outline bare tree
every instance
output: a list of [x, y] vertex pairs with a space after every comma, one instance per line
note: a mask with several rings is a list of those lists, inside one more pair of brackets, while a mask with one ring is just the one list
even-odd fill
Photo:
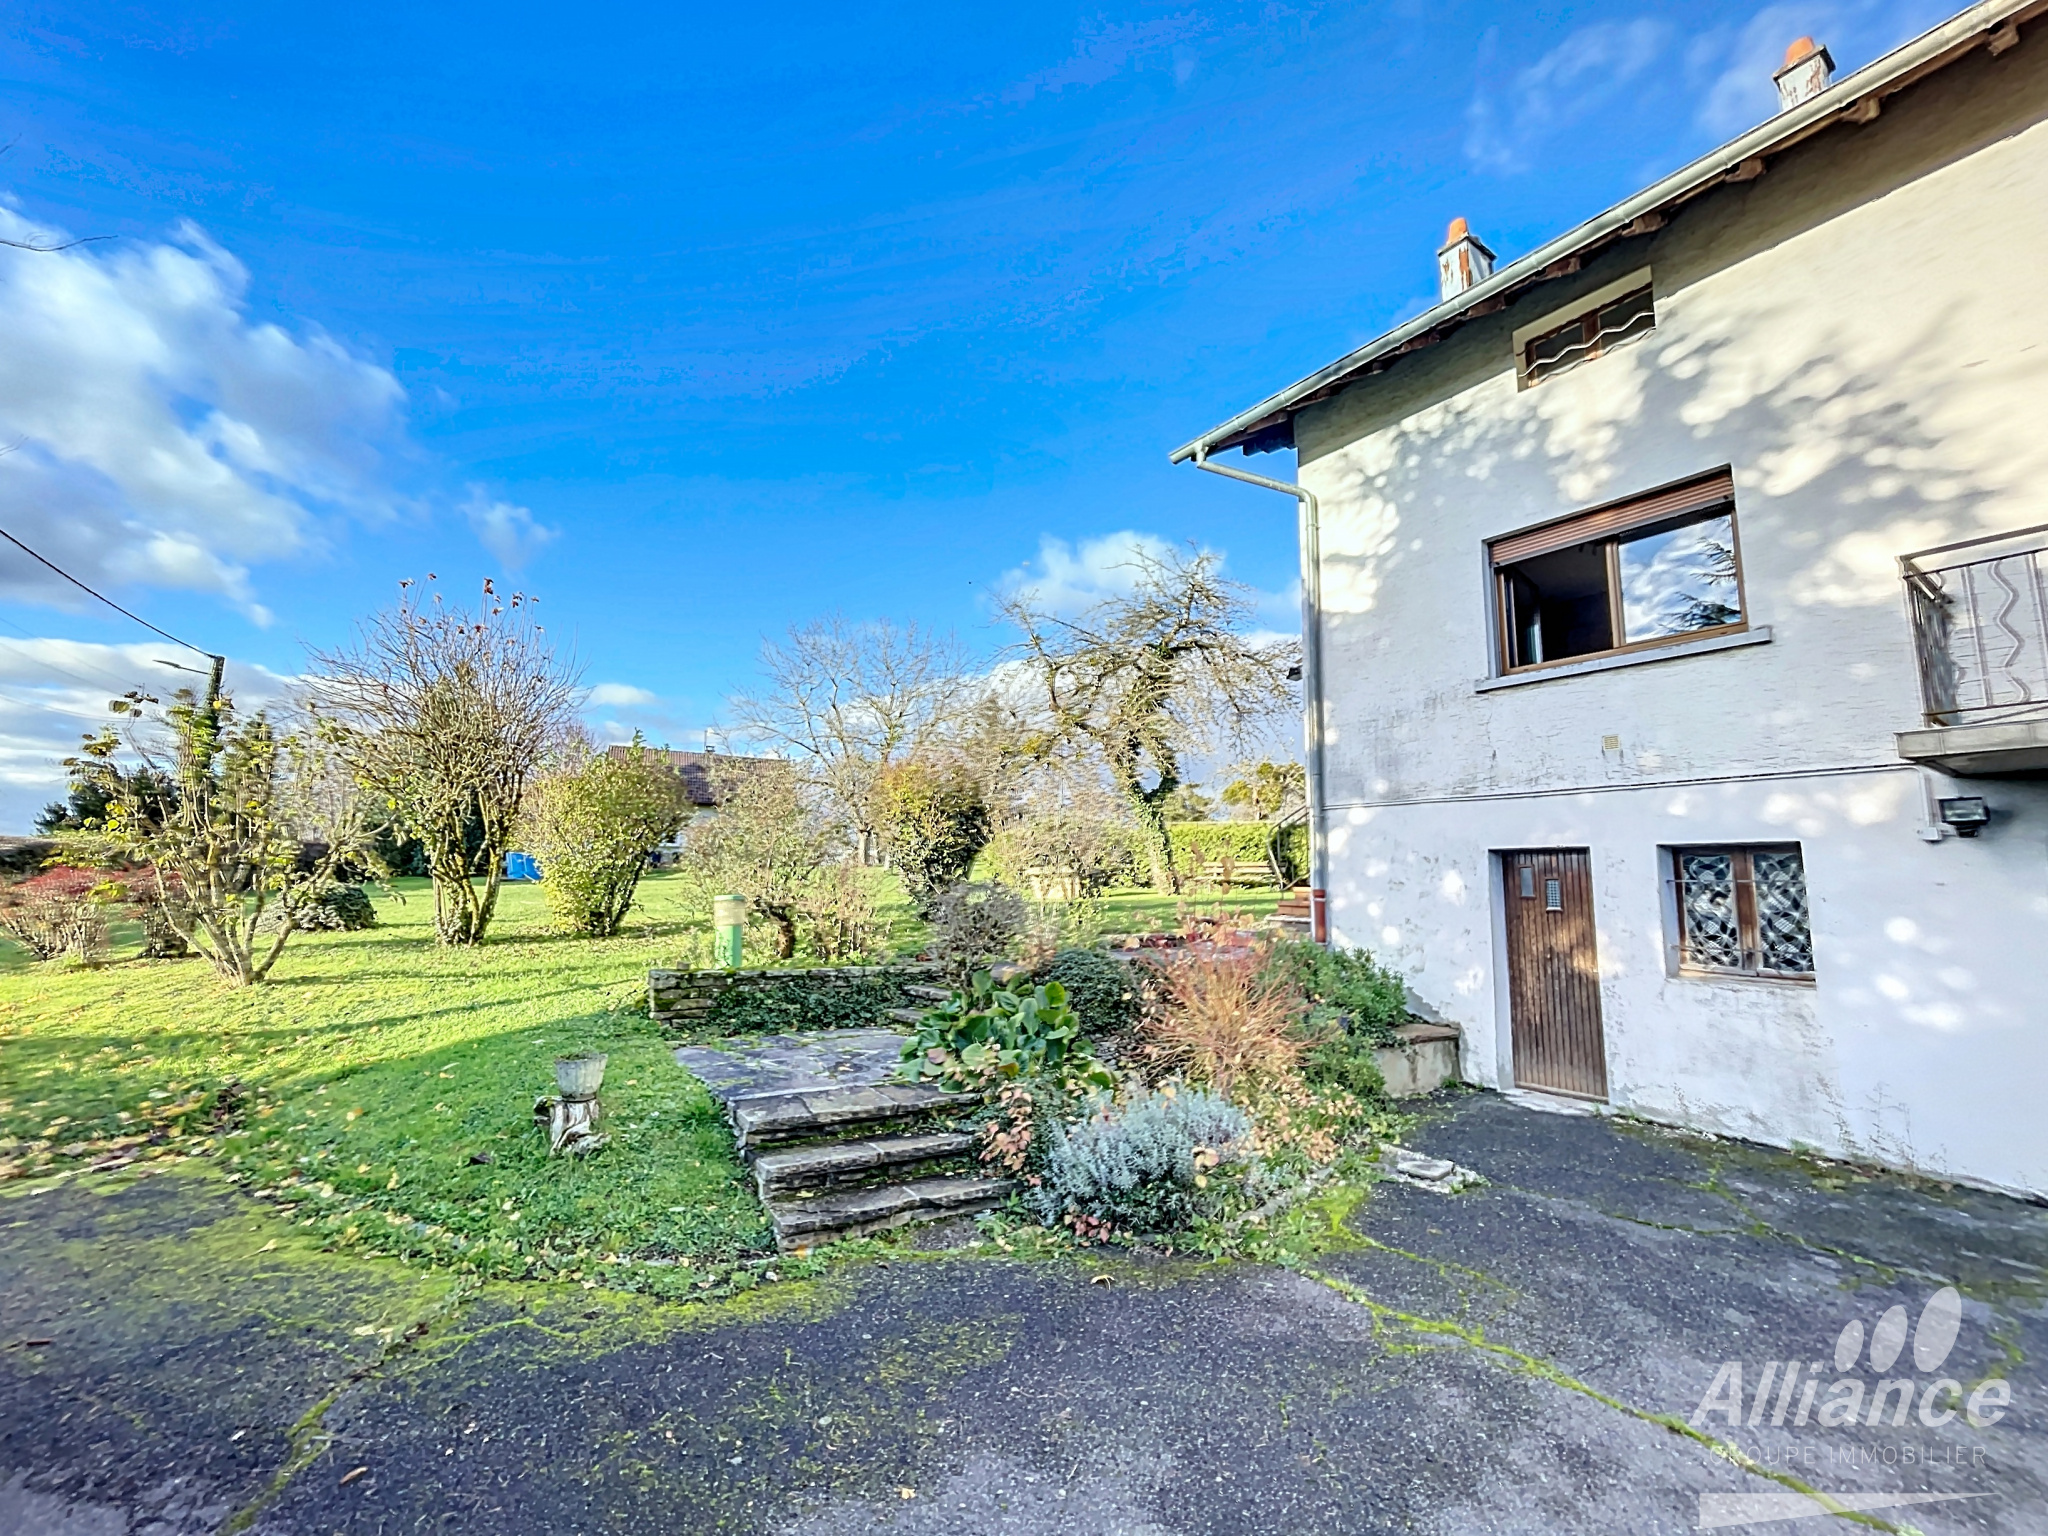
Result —
[[833, 854], [837, 836], [830, 818], [820, 814], [815, 793], [789, 765], [777, 760], [731, 759], [713, 768], [713, 785], [718, 804], [717, 813], [689, 826], [684, 833], [684, 866], [706, 893], [732, 893], [746, 898], [752, 911], [774, 927], [776, 957], [784, 960], [795, 953], [799, 920]]
[[734, 698], [729, 707], [740, 732], [784, 749], [811, 782], [824, 792], [858, 838], [862, 860], [872, 862], [878, 843], [871, 798], [876, 778], [885, 768], [927, 749], [949, 733], [974, 696], [960, 647], [953, 637], [886, 621], [855, 623], [838, 614], [790, 629], [784, 641], [763, 646], [763, 667], [767, 685], [759, 694]]
[[1115, 789], [1130, 807], [1145, 835], [1156, 887], [1178, 888], [1165, 810], [1181, 785], [1185, 755], [1234, 747], [1265, 731], [1293, 702], [1288, 673], [1298, 662], [1299, 644], [1290, 640], [1262, 643], [1253, 637], [1249, 589], [1220, 576], [1220, 556], [1198, 550], [1185, 556], [1136, 553], [1130, 563], [1136, 577], [1129, 593], [1105, 599], [1076, 619], [1063, 618], [1034, 606], [1027, 592], [1011, 597], [1001, 610], [1025, 637], [1015, 651], [1042, 715], [1029, 747], [1040, 758], [1090, 754], [1099, 759]]
[[357, 778], [388, 805], [395, 825], [426, 846], [434, 886], [437, 938], [444, 944], [479, 943], [492, 919], [503, 873], [503, 857], [517, 833], [527, 786], [573, 729], [582, 696], [574, 663], [558, 660], [533, 614], [533, 600], [520, 593], [500, 595], [488, 579], [474, 612], [403, 582], [399, 602], [362, 625], [353, 648], [314, 654], [309, 696]]

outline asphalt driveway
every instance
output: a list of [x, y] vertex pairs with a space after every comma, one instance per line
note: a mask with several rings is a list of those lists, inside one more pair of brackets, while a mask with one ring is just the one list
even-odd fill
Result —
[[[1815, 1495], [1858, 1508], [1864, 1526], [1935, 1531], [2048, 1531], [2047, 1210], [1995, 1196], [1851, 1172], [1469, 1094], [1436, 1107], [1413, 1143], [1482, 1172], [1489, 1184], [1455, 1196], [1383, 1184], [1354, 1218], [1360, 1242], [1300, 1272], [1262, 1266], [1020, 1261], [984, 1250], [850, 1265], [820, 1283], [772, 1287], [730, 1304], [676, 1307], [568, 1288], [495, 1287], [473, 1295], [400, 1265], [317, 1253], [281, 1218], [201, 1174], [13, 1193], [0, 1202], [0, 1531], [10, 1536], [397, 1533], [1086, 1533], [1633, 1532], [1847, 1528]], [[1929, 1299], [1956, 1286], [1960, 1315]]]

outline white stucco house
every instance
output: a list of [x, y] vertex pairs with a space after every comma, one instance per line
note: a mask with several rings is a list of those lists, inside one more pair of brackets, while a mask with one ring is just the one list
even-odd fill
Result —
[[[1462, 1031], [1463, 1075], [1689, 1127], [2048, 1196], [2048, 399], [2048, 21], [2048, 3], [1984, 3], [1850, 76], [1804, 39], [1787, 54], [1776, 117], [1531, 254], [1503, 265], [1458, 221], [1439, 255], [1442, 303], [1176, 450], [1175, 458], [1296, 495], [1301, 511], [1317, 917], [1333, 941], [1370, 948], [1408, 973], [1415, 998]], [[1236, 456], [1289, 447], [1299, 456], [1292, 483]]]

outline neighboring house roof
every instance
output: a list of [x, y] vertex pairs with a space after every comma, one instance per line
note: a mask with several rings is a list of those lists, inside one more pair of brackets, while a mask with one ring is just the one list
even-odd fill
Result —
[[1489, 277], [1172, 451], [1174, 463], [1240, 446], [1249, 454], [1292, 446], [1292, 414], [1394, 364], [1399, 356], [1441, 341], [1467, 319], [1495, 313], [1533, 286], [1577, 272], [1587, 256], [1618, 240], [1648, 234], [1663, 225], [1673, 209], [1722, 183], [1751, 181], [1765, 172], [1768, 158], [1839, 122], [1866, 123], [1877, 117], [1881, 101], [1987, 43], [1998, 53], [2017, 42], [2017, 27], [2048, 10], [2048, 0], [1985, 0], [1681, 169], [1496, 272]]
[[[712, 769], [714, 765], [726, 768], [772, 764], [780, 768], [787, 766], [783, 759], [741, 756], [721, 753], [684, 751], [662, 748], [642, 748], [646, 755], [665, 764], [682, 779], [690, 803], [700, 808], [715, 808], [720, 802], [714, 783]], [[607, 749], [610, 756], [623, 759], [633, 750], [629, 745], [612, 745]]]

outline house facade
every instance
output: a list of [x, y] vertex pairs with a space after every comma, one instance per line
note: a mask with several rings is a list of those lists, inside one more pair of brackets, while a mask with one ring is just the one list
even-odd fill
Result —
[[[1690, 1128], [2048, 1195], [2048, 648], [2048, 301], [2036, 276], [2048, 251], [2048, 33], [2034, 4], [1983, 4], [1850, 77], [1804, 40], [1787, 54], [1779, 117], [1506, 267], [1458, 225], [1440, 254], [1443, 304], [1185, 446], [1174, 457], [1303, 494], [1313, 796], [1326, 933], [1401, 968], [1420, 1007], [1461, 1029], [1463, 1074]], [[1280, 484], [1252, 460], [1220, 455], [1293, 446], [1298, 480]]]

